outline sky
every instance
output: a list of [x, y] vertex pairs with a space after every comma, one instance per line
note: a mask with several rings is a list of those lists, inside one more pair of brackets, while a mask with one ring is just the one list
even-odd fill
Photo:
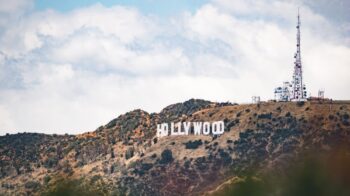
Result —
[[89, 6], [99, 3], [106, 7], [110, 7], [116, 5], [134, 7], [144, 14], [152, 14], [160, 16], [168, 16], [175, 15], [184, 11], [190, 11], [192, 12], [202, 5], [203, 5], [209, 1], [203, 0], [143, 0], [105, 0], [101, 1], [89, 0], [81, 0], [75, 1], [67, 0], [55, 1], [41, 0], [37, 0], [34, 7], [38, 10], [53, 9], [61, 12], [65, 12], [73, 10], [77, 8]]
[[91, 131], [124, 113], [139, 108], [149, 112], [158, 112], [167, 105], [195, 98], [224, 102], [250, 103], [252, 96], [259, 96], [264, 100], [272, 99], [274, 88], [292, 79], [294, 54], [296, 47], [296, 15], [299, 7], [301, 15], [301, 45], [304, 79], [308, 92], [315, 96], [320, 88], [325, 90], [325, 97], [350, 100], [350, 14], [349, 10], [350, 2], [345, 0], [258, 0], [209, 0], [205, 1], [193, 0], [121, 0], [117, 1], [107, 0], [102, 1], [82, 0], [78, 1], [16, 0], [8, 1], [0, 0], [0, 136], [7, 133], [28, 132], [75, 134]]

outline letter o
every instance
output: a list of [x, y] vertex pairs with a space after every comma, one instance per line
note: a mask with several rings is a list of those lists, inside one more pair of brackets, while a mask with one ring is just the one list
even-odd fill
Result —
[[210, 133], [210, 123], [208, 122], [204, 122], [203, 125], [203, 134], [205, 135], [209, 135]]

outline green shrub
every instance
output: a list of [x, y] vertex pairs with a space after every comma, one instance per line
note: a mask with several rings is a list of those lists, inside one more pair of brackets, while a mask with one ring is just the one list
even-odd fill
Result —
[[172, 155], [172, 151], [168, 149], [164, 150], [161, 154], [161, 160], [158, 162], [161, 164], [166, 164], [170, 163], [174, 160]]
[[155, 153], [151, 155], [151, 158], [154, 159], [157, 157], [157, 153], [156, 155]]
[[25, 187], [26, 189], [30, 189], [35, 190], [39, 188], [41, 184], [39, 182], [35, 181], [27, 181], [29, 182], [25, 183]]
[[125, 154], [125, 159], [129, 159], [133, 157], [134, 155], [134, 149], [135, 148], [131, 147], [129, 148], [128, 148]]
[[59, 161], [57, 157], [50, 157], [44, 162], [44, 166], [47, 168], [51, 168], [55, 167], [58, 163], [58, 161]]
[[193, 141], [190, 141], [186, 143], [185, 144], [186, 147], [184, 148], [189, 149], [197, 149], [200, 145], [204, 144], [203, 143], [201, 139], [197, 140], [196, 140], [192, 142]]
[[94, 175], [90, 180], [91, 185], [92, 184], [96, 182], [102, 178], [100, 175]]
[[264, 114], [259, 114], [258, 117], [260, 119], [271, 119], [272, 117], [272, 113], [266, 113]]
[[51, 178], [49, 175], [47, 175], [43, 178], [44, 184], [48, 184], [50, 182]]

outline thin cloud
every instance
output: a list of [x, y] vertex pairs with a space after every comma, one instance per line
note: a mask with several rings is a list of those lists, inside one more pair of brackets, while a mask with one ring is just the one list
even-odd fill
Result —
[[[0, 82], [0, 135], [7, 132], [32, 131], [51, 133], [79, 133], [92, 130], [125, 112], [138, 108], [142, 108], [149, 112], [157, 112], [169, 104], [193, 98], [209, 99], [215, 101], [250, 102], [251, 95], [259, 95], [265, 100], [273, 98], [273, 89], [284, 80], [290, 80], [293, 69], [293, 54], [295, 50], [295, 12], [300, 3], [280, 1], [267, 6], [268, 1], [218, 0], [204, 5], [193, 12], [185, 12], [168, 19], [142, 14], [135, 8], [120, 6], [106, 7], [100, 4], [61, 13], [50, 10], [27, 13], [25, 17], [13, 18], [0, 33]], [[350, 50], [341, 32], [331, 30], [334, 24], [325, 17], [304, 5], [302, 22], [302, 55], [306, 85], [314, 95], [319, 88], [326, 88], [326, 96], [336, 99], [348, 99], [350, 95], [349, 60]], [[316, 33], [322, 28], [322, 33]], [[24, 10], [31, 8], [20, 8]]]

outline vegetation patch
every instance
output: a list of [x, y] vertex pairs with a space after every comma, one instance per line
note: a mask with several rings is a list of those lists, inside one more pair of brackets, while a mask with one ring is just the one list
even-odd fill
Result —
[[260, 114], [258, 115], [258, 119], [271, 119], [272, 117], [272, 113], [266, 113], [264, 114]]
[[172, 155], [172, 151], [168, 149], [164, 150], [161, 154], [161, 158], [159, 162], [161, 164], [168, 164], [172, 162], [174, 161], [172, 160], [174, 160]]
[[301, 107], [305, 105], [305, 102], [304, 101], [300, 101], [296, 103], [297, 105], [297, 106]]
[[191, 168], [190, 167], [191, 161], [187, 160], [184, 162], [184, 167], [187, 169]]
[[199, 140], [191, 141], [190, 141], [186, 143], [185, 144], [186, 147], [184, 148], [189, 149], [196, 149], [203, 144], [202, 140], [200, 138]]
[[228, 153], [221, 149], [219, 149], [219, 154], [222, 161], [223, 161], [223, 165], [226, 165], [224, 166], [231, 164], [232, 160], [232, 159], [229, 153]]
[[155, 153], [151, 155], [151, 158], [154, 159], [157, 157], [157, 153], [156, 155]]
[[345, 120], [344, 119], [342, 123], [344, 124], [342, 125], [349, 126], [350, 126], [350, 125], [349, 121]]
[[56, 157], [52, 157], [48, 158], [44, 163], [44, 166], [47, 168], [51, 168], [55, 167], [58, 163], [58, 158]]
[[41, 185], [39, 182], [33, 181], [27, 181], [29, 182], [25, 183], [25, 188], [34, 190], [38, 189]]
[[128, 148], [125, 154], [125, 159], [129, 159], [133, 157], [134, 155], [134, 149], [135, 148], [131, 147], [129, 148]]
[[239, 124], [240, 122], [239, 118], [235, 118], [237, 119], [233, 120], [226, 124], [225, 122], [226, 126], [225, 130], [227, 131], [231, 131], [229, 130], [234, 126]]

